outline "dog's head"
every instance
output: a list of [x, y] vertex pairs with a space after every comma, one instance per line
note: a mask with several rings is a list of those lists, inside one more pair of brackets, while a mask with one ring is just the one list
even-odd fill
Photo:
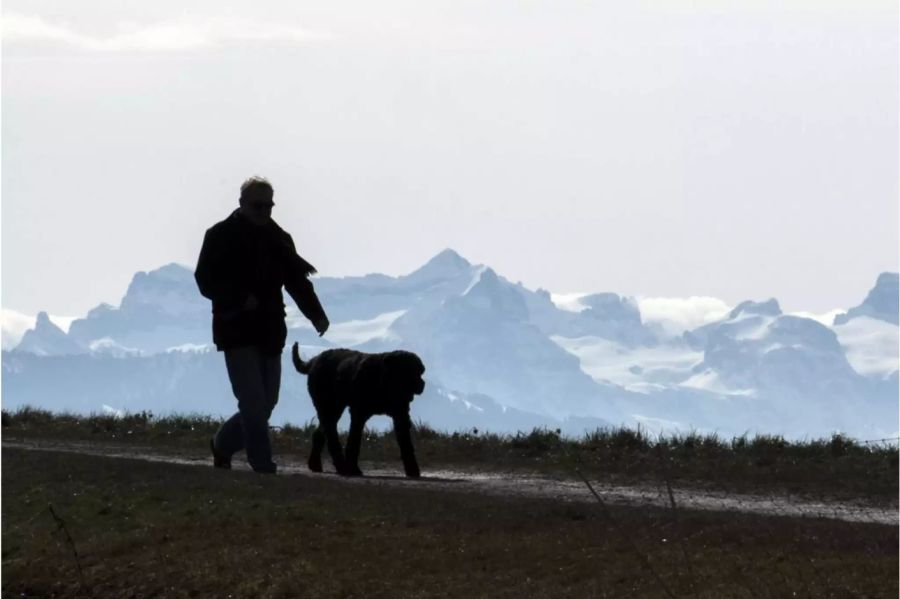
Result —
[[422, 376], [425, 371], [425, 367], [420, 358], [414, 353], [400, 350], [391, 352], [385, 356], [382, 375], [392, 395], [406, 396], [410, 402], [414, 395], [420, 395], [424, 390], [425, 382]]

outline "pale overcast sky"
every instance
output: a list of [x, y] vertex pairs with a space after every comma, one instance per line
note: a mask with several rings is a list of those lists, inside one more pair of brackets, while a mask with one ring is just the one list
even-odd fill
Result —
[[276, 190], [275, 217], [294, 237], [300, 252], [327, 276], [409, 272], [447, 246], [517, 282], [562, 293], [611, 291], [639, 296], [715, 296], [729, 303], [776, 296], [785, 310], [821, 311], [858, 304], [881, 271], [898, 270], [898, 15], [895, 2], [616, 2], [436, 2], [164, 1], [150, 2], [7, 0], [3, 3], [2, 108], [2, 308], [79, 316], [102, 301], [117, 304], [133, 274], [174, 261], [193, 267], [205, 229], [234, 209], [241, 180], [254, 173], [269, 177]]

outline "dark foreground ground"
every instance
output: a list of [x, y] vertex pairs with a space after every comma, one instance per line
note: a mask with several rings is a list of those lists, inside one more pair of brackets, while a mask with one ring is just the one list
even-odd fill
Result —
[[2, 592], [4, 597], [560, 597], [896, 597], [898, 593], [898, 526], [643, 506], [639, 507], [478, 494], [406, 480], [384, 485], [355, 485], [333, 476], [261, 476], [243, 470], [226, 472], [203, 467], [58, 452], [3, 448], [2, 455]]

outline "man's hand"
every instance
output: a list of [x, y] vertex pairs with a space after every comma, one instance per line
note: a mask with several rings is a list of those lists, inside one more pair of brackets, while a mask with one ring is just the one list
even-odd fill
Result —
[[329, 326], [329, 321], [326, 316], [322, 318], [317, 320], [312, 323], [315, 329], [319, 334], [320, 337], [324, 335], [324, 333], [328, 330]]
[[245, 301], [243, 306], [243, 310], [248, 311], [256, 310], [259, 306], [259, 302], [255, 296], [256, 295], [250, 294]]

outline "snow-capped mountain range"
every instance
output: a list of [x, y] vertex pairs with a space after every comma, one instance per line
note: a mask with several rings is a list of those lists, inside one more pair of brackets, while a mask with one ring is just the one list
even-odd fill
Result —
[[[289, 342], [300, 341], [302, 353], [308, 357], [330, 347], [350, 347], [368, 352], [405, 348], [419, 353], [427, 366], [428, 391], [413, 404], [413, 416], [444, 430], [473, 428], [508, 432], [546, 425], [575, 435], [598, 426], [639, 424], [653, 431], [697, 430], [727, 435], [758, 432], [813, 438], [840, 431], [862, 438], [896, 437], [898, 426], [898, 273], [882, 273], [860, 306], [851, 307], [828, 322], [782, 312], [777, 300], [745, 301], [729, 311], [715, 301], [696, 327], [644, 317], [638, 301], [612, 293], [560, 296], [510, 282], [485, 265], [475, 265], [447, 249], [407, 276], [393, 277], [379, 274], [342, 278], [316, 277], [313, 284], [333, 324], [321, 339], [293, 306], [288, 307]], [[16, 345], [3, 353], [3, 409], [27, 405], [82, 412], [110, 410], [200, 412], [226, 416], [235, 409], [222, 359], [211, 345], [210, 303], [198, 293], [191, 269], [173, 263], [151, 272], [136, 274], [118, 308], [104, 303], [64, 328], [43, 312], [22, 335], [24, 317], [12, 318], [4, 311], [4, 348]], [[281, 401], [273, 417], [276, 422], [303, 422], [313, 416], [303, 377], [295, 373], [285, 353]]]

